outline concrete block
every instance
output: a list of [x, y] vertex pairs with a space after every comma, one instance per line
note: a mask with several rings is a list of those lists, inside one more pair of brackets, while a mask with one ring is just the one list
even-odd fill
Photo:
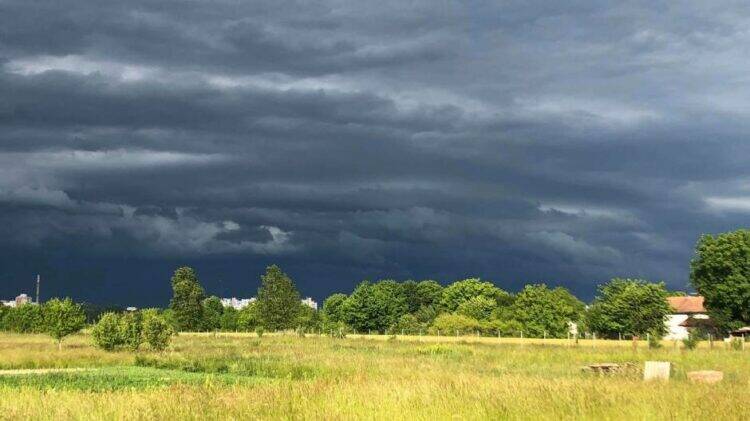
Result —
[[671, 362], [651, 361], [645, 361], [644, 375], [643, 379], [646, 381], [657, 380], [664, 380], [668, 381], [670, 377], [671, 367]]
[[692, 382], [712, 384], [717, 383], [723, 380], [723, 372], [719, 371], [709, 370], [702, 370], [700, 371], [693, 371], [687, 373], [687, 378]]

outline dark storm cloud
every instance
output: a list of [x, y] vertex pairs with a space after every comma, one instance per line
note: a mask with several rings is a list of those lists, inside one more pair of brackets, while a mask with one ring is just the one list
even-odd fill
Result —
[[747, 124], [748, 13], [741, 3], [663, 2], [434, 2], [184, 2], [0, 1], [0, 252], [0, 294], [13, 295], [39, 270], [52, 280], [49, 292], [105, 301], [163, 304], [169, 291], [161, 285], [175, 265], [187, 263], [198, 266], [210, 291], [223, 294], [251, 294], [262, 266], [276, 261], [291, 273], [307, 293], [320, 297], [336, 290], [347, 290], [362, 278], [436, 278], [442, 281], [480, 275], [512, 290], [527, 282], [563, 283], [589, 299], [596, 284], [614, 276], [641, 276], [684, 288], [692, 247], [699, 234], [739, 228], [750, 211]]

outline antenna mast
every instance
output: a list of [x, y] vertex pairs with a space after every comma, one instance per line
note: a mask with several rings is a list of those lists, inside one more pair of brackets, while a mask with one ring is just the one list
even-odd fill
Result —
[[40, 304], [40, 276], [38, 273], [36, 280], [36, 303], [39, 304]]

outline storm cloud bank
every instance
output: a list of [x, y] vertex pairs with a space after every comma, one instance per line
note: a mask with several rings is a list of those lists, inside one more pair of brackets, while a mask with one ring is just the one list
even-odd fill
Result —
[[529, 2], [372, 2], [30, 1], [0, 0], [0, 295], [31, 291], [31, 278], [40, 271], [48, 281], [46, 292], [97, 301], [164, 305], [169, 294], [168, 275], [177, 264], [195, 264], [209, 292], [225, 295], [253, 295], [262, 266], [277, 262], [297, 280], [305, 294], [320, 298], [366, 278], [432, 278], [445, 282], [478, 275], [510, 290], [534, 281], [567, 286], [584, 298], [591, 298], [596, 284], [615, 276], [642, 277], [685, 288], [692, 249], [699, 235], [742, 227], [750, 213], [749, 117], [750, 11], [740, 2]]

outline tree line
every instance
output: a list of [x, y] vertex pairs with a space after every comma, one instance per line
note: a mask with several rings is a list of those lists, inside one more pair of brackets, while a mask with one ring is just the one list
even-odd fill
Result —
[[[363, 281], [349, 294], [335, 293], [324, 301], [320, 312], [301, 303], [299, 293], [292, 279], [277, 266], [272, 264], [262, 276], [256, 301], [241, 310], [223, 306], [218, 296], [207, 296], [194, 269], [187, 267], [177, 268], [171, 280], [173, 295], [168, 308], [147, 310], [130, 313], [107, 312], [97, 318], [91, 334], [99, 346], [105, 349], [127, 348], [136, 349], [145, 340], [153, 349], [163, 349], [174, 331], [274, 331], [295, 329], [301, 332], [323, 332], [339, 336], [350, 332], [369, 333], [459, 335], [469, 334], [561, 338], [575, 331], [607, 338], [620, 337], [624, 335], [661, 337], [665, 332], [665, 318], [671, 312], [666, 297], [678, 293], [668, 291], [662, 282], [616, 278], [598, 287], [596, 298], [588, 306], [563, 287], [552, 288], [544, 284], [526, 285], [518, 294], [505, 291], [489, 281], [473, 277], [444, 286], [434, 280], [412, 281], [381, 280], [376, 282]], [[690, 283], [702, 295], [717, 332], [722, 333], [750, 324], [750, 231], [739, 230], [717, 236], [705, 235], [700, 238], [691, 265]], [[85, 308], [67, 299], [53, 299], [42, 305], [26, 304], [16, 308], [0, 307], [0, 330], [24, 333], [44, 331], [60, 342], [64, 337], [80, 330], [88, 323]]]

